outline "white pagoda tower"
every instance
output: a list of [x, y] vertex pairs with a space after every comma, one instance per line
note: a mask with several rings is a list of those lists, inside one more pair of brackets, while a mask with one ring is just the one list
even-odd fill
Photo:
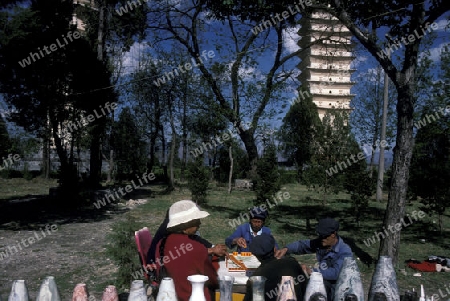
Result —
[[298, 66], [301, 71], [299, 78], [303, 87], [311, 93], [312, 98], [318, 109], [319, 117], [322, 119], [326, 112], [331, 109], [340, 109], [350, 111], [350, 101], [355, 96], [349, 92], [354, 83], [350, 80], [350, 76], [355, 70], [350, 67], [352, 60], [355, 58], [352, 53], [354, 45], [351, 40], [352, 34], [338, 19], [323, 11], [316, 11], [308, 15], [304, 15], [300, 22], [301, 28], [299, 32], [300, 37], [299, 46], [306, 50], [301, 53], [300, 57], [302, 61]]

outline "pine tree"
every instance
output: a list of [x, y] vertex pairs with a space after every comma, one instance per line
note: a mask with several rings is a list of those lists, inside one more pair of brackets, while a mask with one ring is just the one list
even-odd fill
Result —
[[280, 175], [278, 171], [277, 157], [276, 148], [274, 144], [270, 143], [265, 148], [263, 156], [257, 161], [257, 176], [253, 181], [254, 189], [256, 193], [256, 200], [254, 201], [254, 205], [257, 206], [261, 204], [265, 204], [267, 200], [271, 200], [276, 192], [280, 190]]
[[187, 168], [188, 188], [191, 192], [192, 197], [192, 201], [196, 202], [198, 204], [202, 204], [206, 203], [207, 191], [209, 183], [209, 172], [208, 168], [204, 164], [204, 157], [201, 155], [194, 159], [194, 161], [189, 163]]

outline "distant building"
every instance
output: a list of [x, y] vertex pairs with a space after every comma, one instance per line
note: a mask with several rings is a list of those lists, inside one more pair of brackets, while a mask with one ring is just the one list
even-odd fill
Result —
[[310, 93], [314, 103], [317, 105], [319, 116], [321, 119], [329, 109], [341, 109], [350, 111], [350, 101], [355, 96], [349, 92], [354, 84], [350, 79], [351, 75], [355, 70], [351, 68], [351, 62], [355, 58], [352, 53], [354, 45], [351, 40], [352, 34], [338, 19], [323, 11], [317, 11], [307, 15], [303, 16], [300, 22], [301, 28], [299, 31], [301, 38], [298, 44], [304, 51], [300, 54], [301, 62], [298, 67], [301, 71], [299, 78], [303, 86]]
[[[72, 20], [71, 20], [70, 24], [75, 27], [81, 32], [85, 32], [85, 23], [79, 18], [78, 17], [76, 12], [76, 8], [75, 11], [72, 16]], [[97, 10], [94, 0], [73, 0], [73, 3], [75, 7], [80, 6], [87, 7], [94, 10]]]

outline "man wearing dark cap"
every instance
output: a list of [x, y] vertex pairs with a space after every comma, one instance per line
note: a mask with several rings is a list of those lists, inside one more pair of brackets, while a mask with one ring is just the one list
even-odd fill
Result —
[[[294, 284], [293, 283], [297, 300], [303, 300], [304, 293], [306, 289], [306, 284], [307, 278], [302, 268], [295, 258], [288, 256], [286, 256], [278, 260], [274, 257], [275, 251], [275, 240], [272, 235], [264, 233], [256, 237], [255, 237], [249, 246], [249, 250], [257, 257], [261, 264], [251, 276], [262, 276], [266, 278], [265, 285], [265, 301], [276, 300], [278, 293], [282, 287], [280, 284], [282, 276], [292, 276]], [[252, 283], [248, 280], [246, 287], [246, 293], [243, 301], [248, 301], [252, 300]]]
[[286, 254], [303, 254], [316, 253], [318, 264], [312, 269], [302, 264], [302, 267], [309, 276], [313, 272], [320, 272], [322, 275], [324, 280], [324, 284], [327, 291], [327, 297], [328, 301], [333, 300], [334, 296], [334, 289], [345, 257], [353, 257], [353, 254], [350, 248], [338, 235], [339, 223], [335, 220], [331, 218], [326, 218], [319, 220], [319, 221], [316, 227], [318, 238], [310, 240], [300, 240], [287, 245], [286, 247], [276, 251], [275, 258], [281, 258]]
[[[255, 207], [250, 210], [249, 215], [249, 222], [238, 226], [234, 232], [230, 236], [225, 239], [225, 243], [227, 247], [231, 249], [237, 246], [237, 252], [245, 252], [250, 251], [248, 247], [254, 238], [262, 233], [271, 234], [271, 231], [268, 227], [264, 226], [265, 221], [268, 216], [267, 209], [259, 207]], [[275, 245], [278, 249], [278, 246], [275, 242]]]

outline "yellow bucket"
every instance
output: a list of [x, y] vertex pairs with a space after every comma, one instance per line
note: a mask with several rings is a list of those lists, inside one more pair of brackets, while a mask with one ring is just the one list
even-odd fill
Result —
[[[232, 293], [232, 300], [235, 301], [243, 301], [245, 295], [244, 294], [236, 293]], [[216, 296], [216, 301], [220, 300], [220, 292], [216, 292], [215, 298]]]

